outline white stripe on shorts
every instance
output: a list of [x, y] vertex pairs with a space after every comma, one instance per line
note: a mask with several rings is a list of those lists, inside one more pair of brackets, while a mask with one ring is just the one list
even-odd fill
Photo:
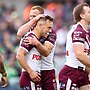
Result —
[[71, 84], [72, 83], [71, 79], [68, 78], [66, 86], [66, 90], [70, 90]]
[[31, 84], [31, 90], [35, 90], [35, 83], [34, 83], [31, 81], [30, 80]]

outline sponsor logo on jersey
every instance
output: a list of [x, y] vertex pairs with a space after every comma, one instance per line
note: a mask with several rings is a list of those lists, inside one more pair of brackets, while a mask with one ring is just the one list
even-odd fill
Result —
[[34, 54], [33, 53], [32, 59], [41, 60], [41, 56]]
[[84, 41], [84, 38], [80, 37], [82, 33], [82, 32], [79, 31], [77, 32], [78, 31], [74, 32], [74, 35], [73, 40], [77, 40]]

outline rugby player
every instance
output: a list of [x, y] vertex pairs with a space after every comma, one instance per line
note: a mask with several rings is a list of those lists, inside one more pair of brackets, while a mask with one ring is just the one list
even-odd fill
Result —
[[[66, 51], [66, 62], [64, 66], [61, 70], [59, 74], [60, 90], [90, 90], [90, 88], [88, 74], [85, 70], [86, 67], [90, 68], [90, 57], [87, 55], [89, 55], [90, 43], [90, 37], [88, 33], [89, 33], [88, 30], [88, 26], [90, 23], [90, 9], [88, 4], [87, 3], [83, 3], [78, 5], [74, 8], [73, 13], [74, 19], [76, 23], [77, 24], [73, 25], [67, 36]], [[83, 89], [81, 88], [84, 87]]]
[[50, 28], [52, 28], [53, 24], [53, 19], [49, 16], [45, 16], [45, 17], [40, 19], [37, 23], [38, 24], [34, 27], [33, 31], [28, 32], [23, 38], [21, 41], [21, 43], [19, 49], [17, 53], [17, 56], [16, 56], [20, 64], [24, 70], [23, 71], [21, 75], [20, 82], [20, 86], [22, 90], [24, 89], [25, 90], [31, 90], [30, 81], [31, 80], [36, 83], [40, 81], [40, 73], [37, 72], [40, 72], [41, 57], [39, 52], [37, 50], [34, 45], [26, 45], [24, 41], [24, 38], [26, 38], [26, 39], [31, 37], [33, 38], [37, 38], [39, 41], [39, 39], [42, 35], [42, 38], [48, 31], [49, 33]]
[[[25, 43], [26, 42], [28, 43], [26, 43], [27, 45], [31, 44], [35, 45], [37, 49], [40, 53], [42, 55], [41, 66], [41, 75], [42, 89], [45, 90], [51, 90], [49, 89], [54, 90], [56, 90], [56, 86], [57, 88], [56, 84], [55, 71], [53, 61], [54, 53], [55, 45], [56, 37], [56, 33], [53, 31], [51, 29], [49, 34], [48, 32], [45, 36], [45, 38], [42, 38], [40, 41], [40, 42], [36, 39], [34, 38], [26, 39]], [[35, 17], [31, 20], [27, 26], [26, 25], [22, 25], [19, 30], [17, 34], [17, 35], [21, 37], [27, 32], [29, 32], [29, 31], [32, 27], [34, 21], [35, 24], [34, 25], [36, 24], [39, 18], [40, 17], [44, 17], [44, 15], [39, 15]], [[31, 13], [32, 11], [30, 12], [30, 16], [33, 16], [33, 13]], [[34, 9], [33, 11], [35, 12]], [[43, 44], [42, 42], [43, 40]], [[27, 27], [29, 28], [26, 28]]]

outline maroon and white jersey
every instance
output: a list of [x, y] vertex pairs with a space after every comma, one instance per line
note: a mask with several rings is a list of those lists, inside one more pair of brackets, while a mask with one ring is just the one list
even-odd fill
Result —
[[54, 69], [53, 59], [54, 55], [55, 48], [56, 44], [56, 34], [53, 30], [47, 38], [46, 38], [45, 42], [47, 42], [54, 46], [52, 50], [48, 56], [46, 57], [42, 56], [41, 65], [41, 70], [50, 70]]
[[[26, 56], [26, 59], [28, 64], [31, 68], [32, 69], [36, 71], [40, 72], [41, 62], [41, 55], [40, 54], [35, 47], [36, 46], [30, 45], [26, 46], [24, 42], [23, 41], [24, 38], [27, 37], [36, 37], [37, 38], [36, 34], [34, 32], [30, 31], [30, 33], [29, 31], [21, 41], [20, 44], [20, 48], [21, 48], [27, 51], [28, 52]], [[22, 71], [25, 71], [23, 68]]]
[[85, 28], [80, 24], [82, 23], [77, 23], [76, 25], [72, 26], [72, 27], [67, 36], [66, 50], [66, 63], [65, 64], [71, 67], [78, 68], [78, 66], [80, 66], [84, 68], [85, 68], [85, 65], [80, 62], [76, 57], [73, 49], [73, 44], [82, 44], [84, 47], [84, 51], [87, 55], [88, 53], [89, 48], [90, 44], [90, 41], [88, 33], [89, 32], [85, 30]]

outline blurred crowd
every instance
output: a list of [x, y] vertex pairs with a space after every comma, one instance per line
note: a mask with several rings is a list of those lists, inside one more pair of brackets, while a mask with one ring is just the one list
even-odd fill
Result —
[[[9, 81], [9, 85], [6, 90], [19, 90], [21, 89], [14, 87], [17, 86], [19, 82], [19, 78], [21, 73], [21, 69], [16, 59], [16, 54], [19, 44], [19, 39], [16, 35], [18, 28], [23, 24], [29, 20], [29, 14], [30, 10], [33, 5], [41, 5], [45, 9], [45, 13], [53, 17], [54, 19], [54, 25], [53, 30], [55, 30], [57, 34], [57, 43], [55, 53], [54, 62], [56, 70], [56, 75], [58, 78], [58, 73], [62, 66], [63, 66], [65, 59], [65, 47], [67, 34], [70, 28], [74, 23], [72, 13], [72, 9], [73, 11], [74, 6], [80, 3], [84, 2], [86, 1], [84, 0], [26, 0], [27, 2], [27, 4], [22, 13], [22, 15], [20, 15], [18, 11], [17, 11], [15, 6], [12, 6], [8, 8], [3, 2], [0, 2], [0, 53], [2, 53], [5, 66], [8, 75]], [[88, 0], [86, 0], [87, 3], [90, 3], [90, 1]], [[1, 89], [4, 90], [6, 89]]]

